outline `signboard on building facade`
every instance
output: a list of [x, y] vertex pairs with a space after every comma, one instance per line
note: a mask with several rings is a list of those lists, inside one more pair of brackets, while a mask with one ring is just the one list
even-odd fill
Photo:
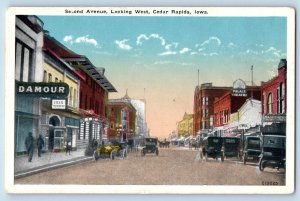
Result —
[[67, 99], [51, 99], [51, 109], [56, 109], [63, 110], [67, 109]]
[[232, 96], [238, 96], [245, 97], [247, 96], [246, 85], [244, 81], [240, 79], [239, 79], [235, 81], [234, 80], [233, 87]]
[[27, 95], [32, 95], [40, 97], [55, 97], [59, 96], [60, 97], [64, 97], [68, 96], [69, 92], [69, 86], [65, 83], [48, 83], [40, 82], [42, 83], [34, 82], [16, 82], [16, 93], [19, 95], [24, 95], [29, 96]]
[[286, 115], [282, 114], [268, 114], [270, 115], [265, 115], [263, 118], [263, 122], [267, 122], [278, 123], [285, 123], [286, 121]]

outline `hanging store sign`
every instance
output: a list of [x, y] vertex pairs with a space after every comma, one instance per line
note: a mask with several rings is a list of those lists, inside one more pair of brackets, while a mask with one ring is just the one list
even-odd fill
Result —
[[67, 99], [51, 99], [51, 109], [64, 110], [68, 109], [67, 108]]
[[64, 97], [68, 96], [69, 92], [69, 86], [65, 83], [47, 83], [27, 82], [16, 82], [16, 93], [19, 95], [23, 94], [26, 95], [32, 95], [42, 97]]
[[236, 80], [233, 84], [233, 87], [232, 96], [236, 96], [247, 97], [246, 85], [244, 81], [240, 79]]

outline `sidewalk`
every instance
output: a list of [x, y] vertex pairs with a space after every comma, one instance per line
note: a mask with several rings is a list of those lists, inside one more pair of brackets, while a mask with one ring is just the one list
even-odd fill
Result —
[[35, 151], [33, 155], [32, 162], [28, 162], [28, 156], [20, 156], [15, 158], [14, 163], [15, 167], [14, 168], [15, 178], [18, 178], [31, 175], [40, 172], [73, 164], [89, 160], [93, 159], [91, 158], [93, 157], [88, 157], [84, 155], [84, 149], [80, 149], [75, 151], [71, 151], [71, 155], [64, 153], [66, 152], [56, 152], [58, 153], [49, 152], [43, 153], [40, 158], [37, 155], [37, 151]]

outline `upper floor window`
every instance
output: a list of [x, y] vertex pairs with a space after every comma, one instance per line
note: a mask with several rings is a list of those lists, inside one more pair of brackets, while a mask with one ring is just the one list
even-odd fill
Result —
[[52, 74], [50, 72], [48, 75], [48, 82], [52, 82]]
[[272, 114], [272, 106], [273, 102], [272, 104], [273, 98], [273, 96], [271, 92], [268, 94], [268, 114]]
[[19, 81], [29, 82], [34, 80], [34, 76], [33, 59], [33, 49], [28, 46], [22, 42], [18, 40], [16, 40], [15, 57], [16, 57], [15, 60], [15, 79]]
[[44, 70], [43, 78], [43, 82], [47, 82], [47, 72], [48, 71]]

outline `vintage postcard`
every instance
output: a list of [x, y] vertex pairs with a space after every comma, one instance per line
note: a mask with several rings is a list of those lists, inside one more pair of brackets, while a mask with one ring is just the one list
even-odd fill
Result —
[[6, 20], [5, 112], [5, 185], [7, 193], [93, 193], [116, 194], [288, 194], [294, 192], [295, 180], [295, 9], [285, 7], [244, 7], [238, 8], [208, 7], [32, 7], [16, 7], [7, 9]]

